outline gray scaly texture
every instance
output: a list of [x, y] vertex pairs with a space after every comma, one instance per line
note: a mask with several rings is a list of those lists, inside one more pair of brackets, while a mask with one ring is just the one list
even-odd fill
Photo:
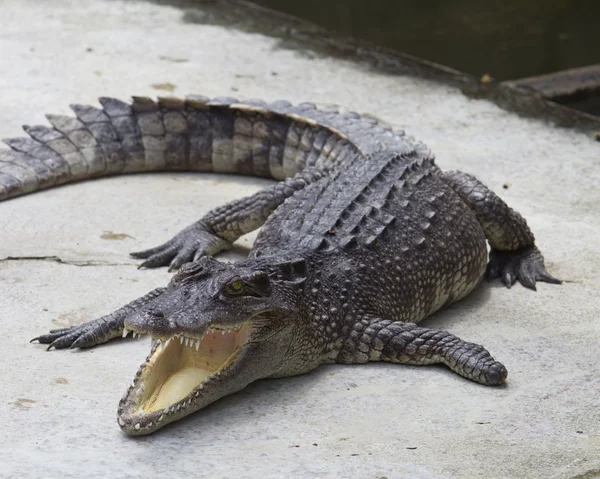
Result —
[[[441, 172], [427, 146], [366, 116], [320, 110], [310, 103], [297, 105], [193, 96], [183, 99], [135, 97], [131, 105], [110, 98], [100, 99], [103, 108], [73, 105], [77, 118], [47, 116], [54, 127], [25, 127], [31, 138], [6, 140], [12, 151], [0, 151], [0, 200], [77, 180], [121, 173], [157, 171], [214, 171], [273, 178], [279, 182], [249, 197], [237, 200], [214, 210], [164, 244], [132, 255], [144, 259], [143, 267], [183, 267], [168, 287], [159, 289], [104, 318], [35, 338], [51, 348], [89, 347], [119, 336], [125, 327], [163, 340], [178, 335], [199, 337], [213, 324], [232, 324], [244, 317], [253, 324], [252, 345], [244, 360], [253, 367], [239, 374], [211, 396], [209, 387], [181, 407], [160, 415], [160, 422], [130, 417], [127, 397], [120, 403], [119, 425], [132, 435], [151, 432], [259, 378], [298, 375], [327, 362], [356, 363], [383, 361], [410, 364], [442, 363], [462, 376], [489, 386], [504, 382], [508, 371], [481, 346], [463, 341], [447, 332], [416, 326], [423, 318], [469, 294], [487, 272], [488, 280], [500, 277], [508, 287], [518, 280], [531, 289], [537, 281], [560, 282], [546, 272], [542, 256], [524, 219], [478, 180], [461, 172]], [[263, 225], [249, 259], [227, 266], [208, 258], [229, 247], [237, 238]], [[486, 240], [491, 246], [489, 261]]]

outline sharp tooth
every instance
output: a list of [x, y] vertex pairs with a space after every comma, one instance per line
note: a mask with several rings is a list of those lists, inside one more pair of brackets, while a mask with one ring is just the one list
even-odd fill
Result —
[[157, 420], [157, 422], [161, 422], [164, 416], [162, 413]]
[[128, 335], [129, 331], [125, 328], [124, 327], [122, 337], [124, 338]]
[[164, 343], [164, 346], [162, 347], [167, 347], [170, 342], [172, 338], [167, 339]]
[[196, 342], [196, 349], [198, 352], [200, 344], [200, 342], [202, 341], [198, 340]]
[[137, 423], [134, 427], [135, 430], [139, 430], [141, 426], [140, 423]]
[[179, 336], [180, 342], [180, 344], [183, 344], [184, 338], [183, 336]]
[[121, 427], [125, 426], [125, 422], [120, 418], [122, 417], [118, 417], [118, 422]]
[[225, 330], [220, 331], [222, 332], [222, 335], [225, 335]]

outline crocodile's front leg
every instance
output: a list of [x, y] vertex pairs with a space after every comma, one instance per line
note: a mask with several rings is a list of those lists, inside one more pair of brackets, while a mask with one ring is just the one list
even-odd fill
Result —
[[92, 347], [109, 341], [115, 338], [123, 336], [124, 326], [125, 319], [142, 307], [162, 294], [167, 288], [158, 288], [122, 307], [112, 313], [79, 325], [66, 328], [56, 329], [32, 339], [31, 342], [36, 341], [42, 344], [49, 344], [47, 349], [82, 348]]
[[494, 359], [486, 349], [477, 344], [466, 342], [445, 331], [420, 327], [415, 324], [386, 320], [375, 319], [356, 323], [338, 355], [337, 361], [346, 364], [382, 361], [413, 365], [445, 364], [454, 372], [466, 378], [485, 385], [498, 385], [503, 383], [507, 376], [507, 370], [502, 364]]
[[535, 290], [536, 280], [558, 284], [562, 282], [548, 273], [545, 268], [543, 256], [534, 243], [534, 236], [523, 217], [511, 208], [491, 190], [473, 176], [459, 171], [444, 172], [442, 177], [475, 213], [491, 246], [490, 259], [485, 276], [489, 280], [501, 277], [506, 286], [510, 287], [518, 280], [525, 286]]
[[327, 172], [314, 168], [307, 168], [290, 178], [262, 190], [251, 196], [236, 200], [212, 210], [200, 220], [186, 228], [169, 241], [157, 247], [143, 251], [131, 253], [134, 257], [147, 259], [139, 266], [148, 268], [169, 265], [170, 270], [178, 269], [185, 263], [198, 260], [201, 256], [211, 256], [230, 248], [232, 243], [241, 236], [258, 228], [265, 222], [270, 214], [289, 197], [309, 184], [323, 177]]

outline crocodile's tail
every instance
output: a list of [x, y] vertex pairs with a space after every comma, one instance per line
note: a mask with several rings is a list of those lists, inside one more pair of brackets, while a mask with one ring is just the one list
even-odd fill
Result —
[[57, 115], [46, 115], [52, 127], [41, 126], [23, 127], [31, 138], [14, 138], [3, 140], [12, 150], [0, 150], [0, 200], [63, 184], [90, 178], [127, 173], [163, 171], [209, 171], [269, 177], [280, 180], [293, 175], [307, 166], [322, 166], [361, 154], [366, 155], [384, 146], [400, 151], [423, 150], [424, 156], [429, 153], [423, 145], [403, 136], [403, 132], [383, 126], [373, 119], [352, 112], [344, 114], [316, 109], [313, 104], [306, 103], [295, 106], [282, 101], [269, 104], [259, 101], [248, 101], [241, 103], [234, 99], [224, 98], [211, 100], [200, 96], [191, 96], [184, 99], [134, 97], [132, 104], [109, 98], [100, 98], [101, 109], [90, 106], [72, 105], [76, 118]]

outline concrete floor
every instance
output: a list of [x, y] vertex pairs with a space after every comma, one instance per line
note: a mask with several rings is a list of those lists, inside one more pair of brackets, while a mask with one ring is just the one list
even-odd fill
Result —
[[[464, 301], [426, 321], [428, 326], [446, 329], [485, 346], [510, 369], [507, 387], [492, 389], [473, 384], [440, 367], [423, 368], [376, 364], [356, 367], [328, 366], [302, 377], [261, 382], [149, 437], [131, 439], [121, 434], [116, 423], [116, 404], [148, 349], [147, 341], [121, 341], [91, 350], [48, 352], [27, 340], [54, 327], [76, 324], [107, 312], [169, 280], [165, 270], [139, 271], [127, 253], [165, 240], [215, 206], [266, 186], [266, 181], [214, 175], [175, 174], [126, 176], [77, 184], [0, 203], [0, 257], [39, 257], [43, 259], [0, 259], [0, 325], [3, 335], [0, 401], [0, 477], [171, 477], [416, 478], [545, 478], [600, 477], [600, 320], [598, 235], [600, 220], [600, 145], [582, 134], [514, 116], [486, 101], [469, 100], [450, 87], [426, 81], [369, 72], [349, 62], [280, 49], [274, 39], [215, 26], [184, 23], [179, 9], [146, 3], [92, 0], [88, 2], [4, 0], [0, 9], [0, 137], [21, 136], [20, 125], [44, 122], [43, 112], [66, 113], [68, 103], [94, 103], [97, 96], [197, 94], [314, 101], [373, 114], [424, 140], [435, 152], [442, 168], [459, 168], [479, 176], [528, 219], [552, 273], [567, 281], [561, 286], [541, 284], [536, 294], [516, 285], [511, 291], [496, 284], [484, 285]], [[228, 258], [242, 258], [253, 239], [246, 237]]]

